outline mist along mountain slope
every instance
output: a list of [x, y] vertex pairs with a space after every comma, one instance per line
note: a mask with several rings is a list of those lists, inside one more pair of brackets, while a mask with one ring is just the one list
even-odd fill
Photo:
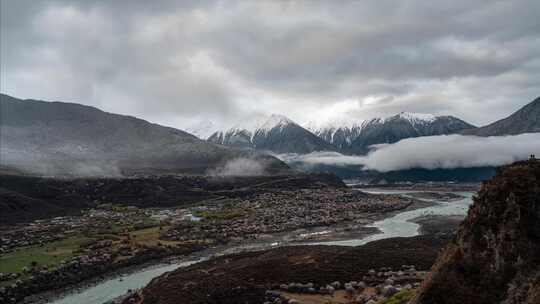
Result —
[[513, 135], [527, 133], [540, 132], [540, 96], [530, 103], [520, 109], [508, 117], [495, 122], [486, 126], [475, 129], [466, 130], [461, 133], [467, 135], [488, 136], [496, 136]]
[[483, 185], [459, 230], [457, 236], [440, 255], [434, 267], [432, 276], [426, 280], [413, 303], [418, 304], [456, 304], [467, 303], [482, 304], [503, 303], [507, 304], [522, 303], [529, 304], [540, 303], [540, 160], [530, 160], [502, 168], [494, 178]]
[[162, 172], [189, 173], [204, 173], [208, 170], [222, 165], [232, 159], [244, 157], [255, 159], [273, 170], [287, 169], [285, 165], [273, 157], [211, 144], [183, 131], [150, 123], [137, 118], [108, 113], [92, 107], [71, 103], [22, 100], [2, 94], [0, 101], [0, 121], [1, 131], [0, 160], [3, 167], [12, 167], [28, 172], [49, 175], [69, 174], [74, 175], [122, 175], [136, 173], [158, 173]]
[[335, 151], [337, 148], [317, 136], [286, 117], [281, 115], [274, 114], [267, 117], [263, 117], [252, 122], [250, 122], [233, 127], [225, 131], [220, 131], [216, 132], [209, 137], [207, 141], [215, 143], [229, 146], [271, 151], [277, 153], [297, 153], [302, 154], [317, 151]]

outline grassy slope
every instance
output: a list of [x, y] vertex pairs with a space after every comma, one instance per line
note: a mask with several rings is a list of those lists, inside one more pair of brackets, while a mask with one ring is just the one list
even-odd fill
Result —
[[0, 256], [0, 272], [22, 273], [23, 267], [29, 267], [32, 262], [36, 262], [40, 266], [56, 266], [63, 260], [70, 259], [81, 246], [93, 240], [92, 239], [80, 236], [76, 236], [65, 239], [49, 243], [42, 246], [32, 246], [20, 248], [12, 252]]

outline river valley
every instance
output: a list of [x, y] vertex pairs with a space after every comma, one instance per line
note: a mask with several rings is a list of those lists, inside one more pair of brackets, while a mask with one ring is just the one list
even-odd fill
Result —
[[[259, 250], [288, 245], [294, 245], [298, 243], [290, 243], [268, 239], [270, 240], [223, 247], [217, 247], [193, 254], [188, 257], [172, 262], [153, 265], [108, 278], [97, 283], [84, 286], [60, 295], [48, 303], [57, 304], [76, 304], [80, 303], [95, 304], [102, 304], [121, 296], [129, 291], [143, 287], [155, 277], [179, 267], [185, 267], [209, 258], [238, 252]], [[358, 246], [372, 241], [396, 237], [409, 237], [418, 235], [420, 225], [411, 221], [418, 217], [441, 216], [465, 216], [469, 206], [472, 202], [472, 192], [456, 192], [464, 198], [450, 202], [437, 200], [422, 199], [434, 203], [428, 207], [401, 212], [387, 218], [366, 225], [379, 232], [356, 238], [333, 240], [322, 242], [303, 242], [302, 245], [325, 245]], [[410, 191], [365, 189], [363, 191], [374, 194], [396, 194], [407, 196]], [[325, 234], [325, 230], [314, 233]]]

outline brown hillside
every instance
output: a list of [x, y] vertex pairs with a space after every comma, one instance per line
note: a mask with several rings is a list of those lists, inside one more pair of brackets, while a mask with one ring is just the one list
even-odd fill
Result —
[[432, 275], [425, 282], [413, 303], [418, 304], [484, 304], [503, 303], [508, 304], [517, 303], [540, 304], [540, 162], [536, 160], [517, 163], [513, 165], [501, 168], [494, 178], [484, 184], [466, 218], [461, 225], [456, 239], [442, 252], [434, 266]]

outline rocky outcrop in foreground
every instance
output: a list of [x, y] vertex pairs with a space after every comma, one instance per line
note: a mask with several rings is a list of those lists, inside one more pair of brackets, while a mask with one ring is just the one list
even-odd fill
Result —
[[424, 283], [413, 303], [418, 304], [460, 304], [464, 303], [479, 304], [502, 303], [506, 304], [523, 303], [529, 304], [540, 303], [540, 161], [532, 160], [501, 168], [494, 178], [484, 184], [466, 218], [460, 227], [457, 238], [442, 252], [433, 268], [432, 274]]

